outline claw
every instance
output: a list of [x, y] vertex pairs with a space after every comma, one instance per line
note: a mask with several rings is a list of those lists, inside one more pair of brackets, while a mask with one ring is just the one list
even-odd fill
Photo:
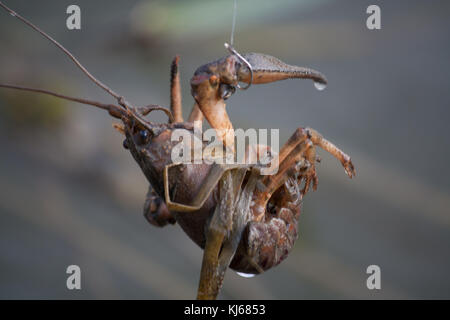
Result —
[[356, 176], [356, 172], [353, 164], [350, 158], [348, 157], [349, 158], [345, 158], [342, 162], [342, 164], [344, 168], [346, 173], [349, 177], [350, 178], [354, 178], [352, 177]]

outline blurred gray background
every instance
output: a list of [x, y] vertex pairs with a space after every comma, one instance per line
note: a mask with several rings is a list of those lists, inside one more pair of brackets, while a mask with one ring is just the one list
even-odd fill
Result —
[[[279, 266], [258, 277], [243, 279], [231, 270], [227, 273], [220, 299], [305, 299], [450, 298], [450, 205], [449, 142], [450, 6], [449, 1], [356, 1], [238, 0], [235, 46], [241, 52], [253, 51], [271, 54], [289, 63], [318, 69], [328, 77], [330, 86], [324, 91], [318, 92], [310, 81], [290, 80], [268, 85], [254, 86], [249, 90], [235, 94], [228, 102], [229, 114], [236, 128], [279, 128], [283, 143], [298, 126], [311, 126], [352, 156], [358, 173], [355, 179], [349, 180], [337, 161], [324, 152], [318, 168], [319, 189], [305, 197], [300, 226], [300, 237], [288, 259]], [[122, 148], [122, 138], [111, 126], [111, 120], [104, 111], [37, 95], [0, 88], [0, 298], [89, 298], [189, 299], [195, 297], [203, 252], [175, 225], [159, 229], [150, 226], [141, 214], [147, 183], [130, 154]], [[188, 113], [194, 101], [190, 95], [189, 80], [197, 67], [226, 54], [223, 44], [231, 36], [232, 0], [158, 1], [38, 1], [11, 0], [4, 2], [57, 38], [81, 60], [91, 72], [134, 104], [169, 104], [169, 64], [174, 54], [180, 54], [184, 112]], [[0, 15], [0, 82], [45, 88], [67, 94], [108, 102], [113, 101], [90, 81], [60, 52], [28, 27], [1, 10]], [[82, 8], [82, 31], [68, 31], [65, 24], [67, 6], [75, 3]], [[82, 271], [82, 291], [69, 291], [66, 287], [66, 266], [78, 264]], [[371, 31], [366, 28], [366, 9], [371, 3], [381, 6], [382, 30]], [[382, 290], [369, 291], [366, 287], [366, 267], [372, 264], [381, 266]], [[152, 120], [166, 121], [162, 115], [154, 113]]]

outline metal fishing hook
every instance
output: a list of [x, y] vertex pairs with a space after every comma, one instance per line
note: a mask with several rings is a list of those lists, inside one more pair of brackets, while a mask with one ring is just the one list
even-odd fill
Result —
[[240, 61], [244, 63], [249, 70], [250, 72], [250, 80], [247, 86], [243, 87], [240, 86], [239, 82], [235, 85], [241, 90], [246, 90], [252, 85], [253, 79], [253, 70], [251, 64], [228, 43], [224, 43], [225, 48], [232, 54], [236, 56]]

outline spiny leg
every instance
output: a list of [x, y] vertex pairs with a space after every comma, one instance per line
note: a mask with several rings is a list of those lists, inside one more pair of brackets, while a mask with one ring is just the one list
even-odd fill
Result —
[[255, 220], [258, 221], [264, 218], [267, 203], [272, 195], [286, 180], [289, 176], [293, 176], [296, 170], [296, 164], [309, 148], [313, 148], [312, 141], [307, 140], [303, 143], [297, 144], [287, 156], [281, 161], [277, 174], [264, 176], [255, 190], [254, 197], [254, 205], [252, 206], [253, 212], [257, 216]]
[[324, 138], [322, 135], [315, 130], [310, 128], [305, 129], [309, 132], [310, 138], [314, 145], [320, 146], [323, 149], [331, 154], [339, 160], [344, 168], [348, 176], [351, 178], [356, 175], [355, 169], [350, 157], [332, 143]]
[[302, 128], [298, 128], [292, 135], [288, 140], [282, 147], [278, 155], [278, 163], [281, 164], [287, 156], [291, 153], [294, 148], [305, 141], [309, 138], [308, 134], [306, 130]]
[[293, 173], [290, 169], [298, 171], [303, 168], [295, 168], [297, 163], [303, 159], [308, 162], [301, 166], [308, 168], [303, 172], [301, 177], [305, 179], [305, 185], [302, 194], [307, 192], [311, 183], [313, 184], [313, 189], [316, 189], [318, 181], [315, 169], [316, 154], [314, 145], [317, 145], [330, 153], [338, 159], [344, 167], [347, 174], [351, 179], [355, 174], [355, 170], [352, 162], [349, 156], [347, 155], [333, 144], [324, 138], [315, 130], [307, 128], [298, 128], [279, 152], [279, 171], [274, 175], [264, 177], [261, 182], [260, 187], [255, 193], [255, 204], [254, 209], [258, 216], [263, 217], [267, 203], [271, 196], [286, 179], [289, 175]]
[[[311, 140], [314, 145], [320, 147], [331, 154], [340, 161], [344, 168], [348, 176], [351, 178], [355, 175], [355, 170], [352, 162], [350, 157], [332, 143], [324, 138], [322, 135], [315, 130], [310, 128], [298, 128], [289, 139], [282, 148], [278, 156], [278, 162], [281, 163], [292, 151], [298, 144], [302, 143], [307, 140]], [[307, 159], [312, 166], [315, 161], [315, 151], [309, 150]]]
[[308, 161], [309, 165], [315, 173], [314, 167], [315, 159], [315, 149], [310, 139], [310, 135], [308, 130], [303, 128], [298, 128], [283, 146], [278, 155], [279, 171], [274, 175], [265, 176], [262, 180], [262, 184], [269, 187], [269, 189], [273, 189], [272, 192], [276, 190], [283, 182], [286, 176], [286, 172], [290, 167], [294, 168], [296, 163], [300, 161], [303, 158]]
[[[306, 171], [302, 174], [302, 178], [304, 178], [304, 187], [301, 192], [302, 195], [306, 194], [309, 190], [310, 185], [312, 184], [313, 190], [317, 190], [318, 180], [315, 163], [317, 158], [316, 157], [316, 148], [313, 146], [305, 151], [304, 158], [307, 162], [302, 164], [303, 163], [299, 163], [305, 167], [306, 167]], [[302, 168], [297, 168], [300, 169]]]
[[150, 185], [146, 196], [146, 200], [144, 206], [144, 216], [149, 223], [153, 225], [158, 227], [162, 227], [168, 224], [175, 224], [176, 222], [174, 217], [168, 209], [163, 199], [158, 195]]
[[182, 103], [181, 90], [179, 72], [178, 68], [179, 56], [176, 56], [173, 60], [171, 65], [170, 86], [170, 107], [174, 118], [174, 122], [183, 122], [182, 109]]

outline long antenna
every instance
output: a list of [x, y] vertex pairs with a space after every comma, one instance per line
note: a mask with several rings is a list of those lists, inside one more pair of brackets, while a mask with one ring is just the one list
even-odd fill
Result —
[[57, 41], [26, 19], [5, 5], [0, 1], [0, 6], [5, 10], [12, 16], [20, 20], [38, 32], [56, 46], [61, 50], [75, 63], [77, 67], [81, 69], [84, 74], [88, 77], [98, 86], [104, 90], [119, 101], [119, 104], [126, 104], [123, 97], [118, 94], [111, 89], [93, 76], [68, 50]]
[[33, 88], [7, 84], [0, 83], [0, 87], [25, 91], [39, 93], [44, 94], [71, 101], [94, 106], [108, 111], [113, 116], [120, 119], [124, 109], [116, 105], [110, 104], [106, 104], [99, 102], [91, 100], [80, 98], [63, 95], [58, 93], [47, 90], [37, 88]]
[[230, 41], [230, 45], [233, 46], [234, 44], [234, 40], [235, 26], [236, 22], [237, 8], [237, 0], [234, 0], [233, 10], [232, 27]]

